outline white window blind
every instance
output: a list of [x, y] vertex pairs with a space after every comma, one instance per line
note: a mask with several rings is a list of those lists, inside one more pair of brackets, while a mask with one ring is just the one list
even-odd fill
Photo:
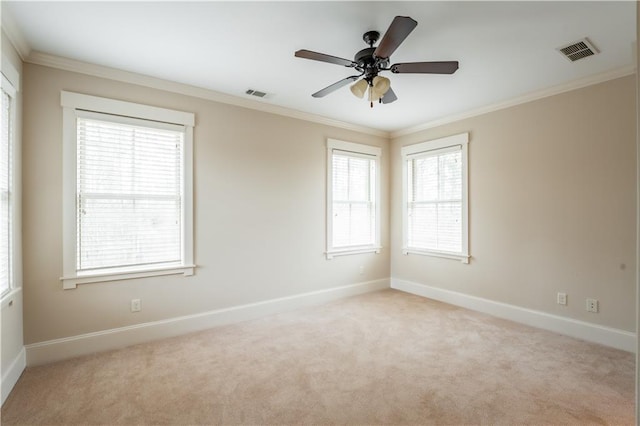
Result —
[[341, 255], [375, 252], [380, 253], [380, 224], [379, 211], [380, 183], [379, 168], [381, 152], [380, 147], [329, 139], [327, 143], [327, 247], [326, 254], [328, 259]]
[[375, 177], [376, 172], [374, 159], [351, 155], [345, 152], [334, 151], [332, 156], [333, 184], [333, 248], [340, 248], [358, 246], [371, 245], [375, 243], [376, 234]]
[[193, 231], [193, 130], [196, 118], [193, 113], [70, 92], [62, 91], [60, 100], [63, 111], [63, 273], [61, 279], [64, 289], [76, 289], [78, 284], [84, 284], [178, 274], [190, 277], [194, 272]]
[[0, 154], [0, 268], [0, 293], [4, 294], [11, 289], [12, 275], [12, 183], [12, 146], [11, 100], [11, 96], [2, 89], [2, 106], [1, 129]]
[[460, 147], [454, 150], [448, 149], [434, 151], [424, 156], [409, 159], [407, 164], [408, 188], [408, 236], [407, 243], [409, 247], [431, 250], [458, 253], [462, 253], [462, 157]]
[[412, 253], [460, 260], [464, 263], [469, 263], [468, 198], [468, 151], [469, 133], [464, 133], [407, 146], [401, 148], [403, 163], [403, 254]]
[[84, 113], [77, 116], [77, 252], [77, 272], [127, 267], [178, 264], [182, 263], [182, 240], [183, 155], [184, 127], [143, 120], [126, 119], [104, 114]]

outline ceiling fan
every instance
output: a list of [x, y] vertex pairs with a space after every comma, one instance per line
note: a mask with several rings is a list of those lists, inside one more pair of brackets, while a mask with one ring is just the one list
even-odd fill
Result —
[[416, 26], [417, 22], [410, 17], [396, 16], [382, 38], [378, 46], [373, 48], [381, 35], [378, 31], [369, 31], [363, 34], [363, 40], [370, 46], [356, 53], [353, 61], [325, 54], [303, 49], [295, 52], [296, 57], [336, 64], [355, 69], [359, 74], [348, 77], [330, 85], [311, 95], [316, 98], [323, 97], [352, 82], [357, 81], [350, 89], [356, 97], [363, 98], [368, 89], [371, 108], [376, 100], [384, 104], [396, 101], [397, 97], [391, 88], [389, 79], [378, 75], [382, 71], [389, 71], [397, 73], [453, 74], [458, 68], [458, 61], [397, 63], [390, 66], [390, 57]]

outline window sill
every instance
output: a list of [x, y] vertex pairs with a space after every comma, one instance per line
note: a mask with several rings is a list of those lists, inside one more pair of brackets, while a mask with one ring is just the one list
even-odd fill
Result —
[[356, 247], [347, 249], [328, 251], [326, 253], [326, 258], [329, 260], [334, 258], [332, 257], [340, 256], [357, 254], [370, 253], [374, 253], [379, 254], [382, 247]]
[[458, 260], [467, 265], [470, 261], [471, 255], [443, 252], [417, 249], [411, 248], [403, 248], [402, 252], [404, 255], [413, 254], [444, 258]]
[[140, 270], [125, 270], [96, 273], [89, 275], [80, 275], [73, 277], [65, 277], [59, 278], [63, 283], [63, 289], [75, 289], [78, 284], [82, 284], [122, 280], [168, 275], [176, 275], [181, 274], [185, 276], [190, 276], [194, 274], [195, 265], [183, 265], [179, 266], [174, 266], [159, 268]]

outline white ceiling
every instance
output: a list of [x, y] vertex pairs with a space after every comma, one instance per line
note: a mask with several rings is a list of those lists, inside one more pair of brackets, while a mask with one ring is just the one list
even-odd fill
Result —
[[[3, 26], [10, 20], [14, 38], [20, 37], [31, 50], [188, 84], [247, 99], [258, 99], [244, 94], [248, 88], [269, 92], [270, 97], [258, 101], [384, 131], [405, 129], [602, 73], [634, 66], [635, 1], [569, 2], [251, 2], [16, 2], [2, 0]], [[367, 101], [353, 97], [347, 86], [321, 99], [312, 98], [311, 93], [353, 74], [351, 68], [293, 57], [296, 50], [307, 49], [349, 59], [358, 51], [366, 47], [361, 35], [368, 30], [377, 30], [383, 35], [395, 15], [409, 16], [418, 21], [418, 26], [392, 56], [391, 63], [404, 62], [458, 60], [461, 68], [452, 75], [387, 74], [399, 99], [395, 103], [370, 107]], [[561, 56], [555, 49], [587, 36], [602, 53], [573, 63]]]

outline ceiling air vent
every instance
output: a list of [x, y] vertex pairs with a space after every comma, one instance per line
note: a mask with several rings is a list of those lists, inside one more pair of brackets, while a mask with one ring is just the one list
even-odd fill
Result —
[[569, 45], [557, 48], [557, 50], [572, 62], [581, 59], [600, 53], [587, 38], [582, 39]]
[[258, 97], [263, 98], [267, 96], [267, 93], [265, 92], [260, 91], [252, 89], [248, 89], [245, 93], [248, 95], [250, 95]]

